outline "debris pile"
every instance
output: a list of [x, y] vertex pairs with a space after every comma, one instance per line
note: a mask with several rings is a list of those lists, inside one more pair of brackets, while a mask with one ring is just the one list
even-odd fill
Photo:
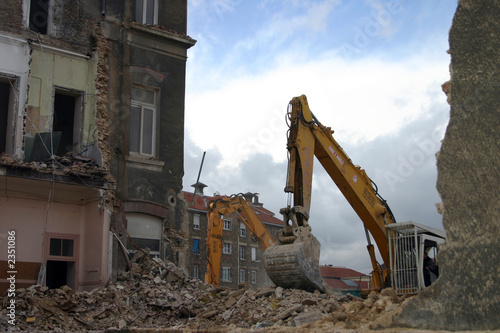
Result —
[[[34, 286], [16, 291], [16, 329], [22, 331], [78, 331], [147, 328], [199, 329], [217, 331], [255, 329], [266, 327], [273, 330], [312, 327], [330, 330], [334, 327], [353, 329], [362, 327], [377, 328], [386, 327], [392, 323], [392, 317], [401, 310], [405, 298], [398, 298], [392, 289], [388, 289], [379, 294], [372, 293], [365, 301], [353, 296], [335, 297], [317, 292], [313, 293], [299, 290], [267, 287], [256, 289], [242, 283], [239, 289], [217, 288], [188, 277], [183, 270], [171, 263], [151, 258], [146, 254], [138, 252], [132, 260], [132, 269], [127, 272], [120, 272], [117, 283], [89, 291], [76, 291], [66, 286], [56, 289]], [[0, 330], [13, 329], [3, 320], [6, 316], [7, 298], [0, 299]]]
[[2, 153], [0, 156], [0, 166], [8, 166], [21, 169], [32, 170], [43, 173], [51, 173], [53, 172], [57, 174], [68, 175], [86, 176], [104, 178], [107, 174], [104, 168], [98, 165], [93, 159], [82, 156], [71, 156], [71, 154], [64, 156], [54, 156], [54, 158], [49, 158], [39, 161], [34, 161], [28, 162], [18, 161]]

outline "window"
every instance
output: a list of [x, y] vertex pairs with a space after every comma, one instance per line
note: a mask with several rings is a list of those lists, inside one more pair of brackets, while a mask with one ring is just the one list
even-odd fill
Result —
[[49, 19], [49, 0], [30, 0], [29, 19], [29, 29], [36, 32], [43, 34], [47, 34], [47, 30]]
[[192, 278], [197, 279], [199, 279], [199, 265], [195, 264], [194, 266], [193, 264], [192, 277]]
[[199, 247], [200, 239], [193, 239], [193, 254], [199, 254]]
[[239, 248], [239, 257], [241, 260], [245, 260], [245, 258], [246, 246], [242, 245], [240, 245]]
[[257, 283], [257, 272], [254, 270], [252, 270], [251, 273], [251, 283]]
[[224, 220], [223, 229], [226, 230], [231, 230], [231, 220]]
[[136, 0], [136, 12], [135, 19], [138, 23], [150, 25], [154, 25], [158, 24], [158, 0]]
[[239, 274], [239, 282], [245, 282], [246, 278], [246, 273], [245, 269], [240, 269]]
[[144, 156], [150, 157], [154, 157], [155, 153], [155, 143], [156, 137], [155, 133], [156, 125], [156, 95], [155, 91], [134, 87], [132, 89], [132, 103], [130, 115], [130, 152]]
[[245, 237], [246, 235], [246, 227], [241, 221], [240, 224], [240, 235], [241, 237]]
[[[127, 225], [127, 230], [131, 237], [133, 243], [140, 248], [149, 248], [151, 256], [159, 256], [160, 254], [161, 238], [163, 230], [162, 220], [157, 217], [145, 214], [135, 213], [126, 213]], [[136, 249], [127, 238], [127, 248], [134, 253]]]
[[46, 258], [46, 274], [45, 276], [46, 286], [50, 288], [58, 288], [64, 285], [67, 285], [74, 289], [78, 283], [76, 282], [77, 276], [76, 272], [77, 262], [78, 236], [74, 235], [48, 234], [46, 239], [47, 243], [46, 248], [47, 250], [45, 260]]
[[194, 214], [193, 219], [193, 229], [200, 229], [200, 215], [198, 214]]
[[74, 257], [74, 253], [73, 255], [74, 248], [74, 241], [75, 240], [71, 239], [50, 238], [49, 249], [49, 256]]
[[232, 244], [230, 243], [224, 243], [223, 245], [223, 249], [222, 253], [225, 254], [231, 254], [232, 250]]
[[255, 247], [251, 247], [251, 259], [252, 261], [256, 261], [257, 260], [256, 256], [257, 258], [257, 248]]
[[222, 267], [222, 280], [225, 281], [231, 281], [231, 268], [229, 267]]
[[82, 103], [82, 94], [78, 92], [65, 90], [66, 89], [56, 89], [54, 97], [54, 107], [53, 124], [52, 129], [54, 133], [60, 132], [60, 137], [58, 147], [56, 153], [57, 156], [63, 156], [67, 153], [73, 151], [74, 142], [80, 141], [75, 136], [75, 113], [81, 111]]
[[13, 80], [8, 79], [4, 79], [0, 77], [0, 138], [0, 153], [7, 152], [7, 148], [8, 142], [12, 137], [8, 132], [12, 133], [12, 129], [9, 129], [7, 125], [11, 116], [9, 118], [9, 111], [13, 98], [11, 98], [11, 91]]

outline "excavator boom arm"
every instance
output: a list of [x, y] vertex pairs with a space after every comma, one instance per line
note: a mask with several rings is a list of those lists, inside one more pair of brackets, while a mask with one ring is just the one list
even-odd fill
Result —
[[[349, 157], [333, 137], [331, 128], [323, 126], [315, 117], [310, 109], [305, 95], [291, 99], [288, 114], [290, 128], [288, 136], [287, 148], [289, 152], [289, 161], [285, 191], [293, 194], [293, 208], [281, 209], [289, 213], [283, 217], [292, 220], [289, 227], [285, 226], [283, 233], [285, 237], [298, 229], [309, 228], [308, 217], [311, 204], [312, 181], [314, 157], [316, 157], [360, 218], [366, 228], [372, 236], [387, 267], [389, 267], [389, 244], [385, 225], [395, 222], [390, 210], [385, 202], [378, 194], [372, 182], [363, 169], [354, 165]], [[372, 261], [374, 272], [372, 279], [372, 289], [381, 289], [387, 270], [381, 274], [375, 274], [375, 272], [382, 273], [381, 269], [375, 259], [373, 245], [369, 242], [368, 248]], [[281, 253], [280, 261], [290, 261], [290, 257], [296, 256], [290, 245], [289, 255]], [[272, 258], [277, 256], [272, 254], [270, 249], [266, 257]], [[309, 258], [312, 262], [319, 261], [319, 258]], [[274, 278], [279, 281], [279, 274], [275, 273]], [[268, 270], [273, 272], [272, 263]], [[300, 214], [294, 214], [300, 210]], [[308, 244], [304, 243], [303, 248]], [[319, 257], [319, 248], [317, 252]]]
[[207, 272], [205, 275], [205, 282], [217, 286], [219, 285], [220, 266], [223, 244], [222, 235], [224, 222], [220, 216], [234, 213], [238, 213], [238, 218], [258, 241], [264, 251], [269, 247], [274, 245], [274, 240], [268, 230], [261, 221], [253, 209], [240, 194], [235, 196], [227, 197], [217, 200], [209, 204], [207, 240]]

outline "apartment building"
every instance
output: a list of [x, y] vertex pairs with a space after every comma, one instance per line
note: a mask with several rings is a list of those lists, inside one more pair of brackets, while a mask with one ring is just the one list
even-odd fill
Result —
[[[241, 283], [247, 283], [254, 287], [269, 286], [273, 284], [266, 274], [262, 259], [263, 251], [258, 241], [240, 220], [235, 212], [223, 216], [222, 250], [219, 280], [219, 285], [235, 288]], [[206, 246], [207, 237], [209, 203], [223, 197], [219, 195], [207, 196], [203, 194], [203, 188], [207, 186], [201, 182], [194, 185], [195, 189], [194, 193], [185, 192], [184, 195], [188, 204], [188, 211], [191, 233], [190, 257], [188, 264], [188, 269], [190, 276], [204, 281], [207, 270]], [[257, 193], [245, 193], [245, 198], [273, 237], [283, 226], [283, 221], [275, 217], [275, 214], [267, 209], [259, 202]]]
[[182, 0], [163, 1], [155, 0], [100, 1], [95, 0], [6, 0], [0, 2], [0, 247], [7, 248], [7, 233], [15, 233], [15, 267], [8, 270], [7, 250], [0, 253], [0, 294], [7, 288], [6, 272], [16, 270], [16, 287], [24, 287], [37, 283], [57, 287], [65, 284], [75, 289], [88, 290], [106, 283], [123, 263], [120, 259], [120, 244], [133, 248], [132, 244], [147, 246], [159, 256], [185, 264], [188, 248], [189, 226], [185, 222], [182, 192], [185, 70], [187, 49], [197, 42], [186, 35], [187, 2]]

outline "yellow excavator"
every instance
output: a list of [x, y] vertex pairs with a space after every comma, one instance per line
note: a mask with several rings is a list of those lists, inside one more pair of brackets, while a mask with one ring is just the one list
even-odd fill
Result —
[[222, 217], [228, 214], [237, 213], [238, 218], [258, 241], [262, 249], [265, 250], [274, 244], [274, 240], [268, 230], [260, 220], [252, 207], [248, 204], [246, 199], [240, 194], [227, 197], [223, 197], [214, 201], [209, 204], [207, 242], [207, 272], [205, 275], [205, 282], [213, 285], [217, 287], [219, 284], [220, 266], [223, 243], [222, 238], [222, 234], [224, 221]]
[[[367, 247], [373, 269], [371, 276], [370, 290], [380, 290], [385, 287], [392, 286], [401, 294], [418, 292], [424, 286], [423, 267], [423, 254], [432, 248], [437, 248], [444, 240], [445, 235], [442, 231], [413, 222], [397, 223], [387, 203], [379, 194], [376, 186], [363, 170], [355, 165], [333, 137], [331, 128], [323, 126], [311, 112], [305, 94], [291, 99], [287, 113], [289, 126], [287, 146], [289, 157], [285, 192], [289, 193], [289, 201], [287, 207], [280, 210], [284, 221], [284, 228], [277, 233], [275, 245], [266, 249], [263, 258], [267, 274], [276, 285], [286, 288], [295, 288], [307, 290], [324, 290], [319, 270], [320, 242], [312, 235], [309, 223], [314, 156], [318, 160], [355, 211], [364, 225], [368, 243]], [[371, 237], [377, 246], [383, 263], [378, 263]]]

